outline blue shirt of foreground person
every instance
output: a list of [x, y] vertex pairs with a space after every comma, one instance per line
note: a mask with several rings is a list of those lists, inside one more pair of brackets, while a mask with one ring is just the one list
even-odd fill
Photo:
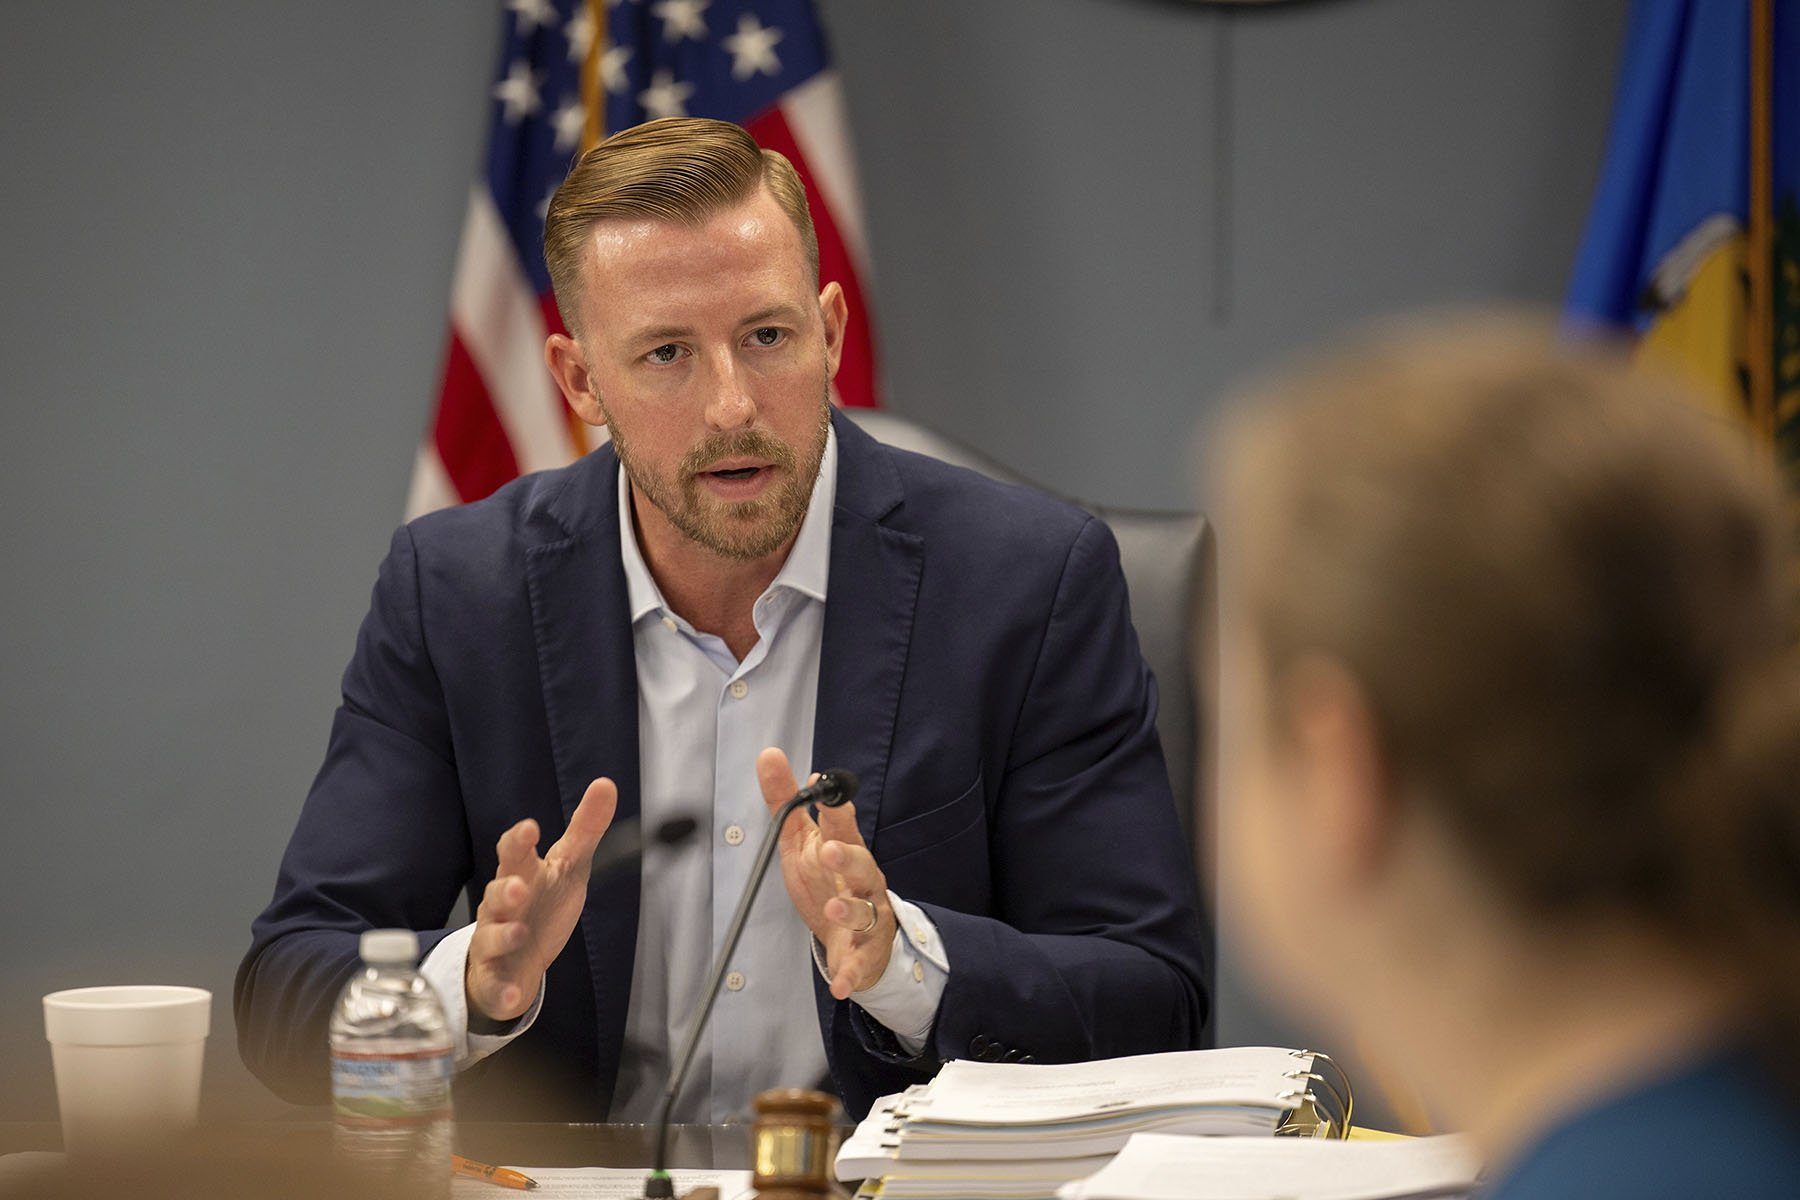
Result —
[[[629, 129], [586, 154], [551, 202], [545, 252], [572, 335], [549, 338], [546, 358], [573, 410], [613, 440], [571, 467], [518, 480], [486, 501], [419, 519], [396, 534], [350, 664], [328, 750], [234, 989], [240, 1051], [258, 1076], [296, 1102], [326, 1097], [326, 1017], [365, 927], [416, 928], [459, 1032], [458, 1113], [470, 1117], [647, 1120], [767, 816], [809, 768], [846, 767], [863, 780], [855, 806], [792, 816], [781, 837], [782, 888], [766, 886], [678, 1120], [735, 1116], [761, 1087], [810, 1084], [826, 1066], [851, 1115], [958, 1056], [1065, 1061], [1195, 1046], [1207, 1011], [1195, 886], [1155, 730], [1155, 686], [1137, 648], [1111, 532], [1063, 503], [878, 444], [828, 407], [847, 309], [835, 282], [821, 289], [804, 193], [790, 166], [730, 124], [677, 119]], [[587, 862], [614, 818], [699, 811], [701, 848], [649, 860], [641, 874], [589, 886]], [[472, 928], [441, 930], [459, 890], [477, 912]]]

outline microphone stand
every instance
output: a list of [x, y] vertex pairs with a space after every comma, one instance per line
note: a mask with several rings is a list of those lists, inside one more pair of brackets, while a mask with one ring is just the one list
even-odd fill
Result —
[[814, 784], [800, 790], [780, 806], [772, 818], [702, 994], [699, 1010], [677, 1060], [676, 1068], [665, 1087], [658, 1114], [652, 1173], [646, 1179], [644, 1194], [647, 1200], [673, 1200], [673, 1183], [666, 1169], [669, 1119], [676, 1096], [688, 1072], [715, 1003], [723, 979], [788, 817], [807, 802], [834, 808], [851, 800], [859, 787], [856, 775], [844, 769], [825, 770]]

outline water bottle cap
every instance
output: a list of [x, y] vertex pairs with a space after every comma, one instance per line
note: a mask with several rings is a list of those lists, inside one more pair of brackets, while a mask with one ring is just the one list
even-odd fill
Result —
[[363, 961], [373, 963], [413, 962], [418, 957], [418, 938], [414, 931], [407, 929], [373, 929], [362, 932], [359, 942], [359, 954]]

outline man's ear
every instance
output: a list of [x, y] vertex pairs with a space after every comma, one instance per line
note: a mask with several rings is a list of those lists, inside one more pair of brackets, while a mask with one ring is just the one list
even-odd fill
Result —
[[584, 422], [599, 427], [606, 425], [606, 417], [595, 393], [592, 377], [583, 350], [573, 338], [558, 332], [547, 337], [545, 348], [545, 361], [571, 410]]
[[1313, 868], [1333, 892], [1341, 888], [1358, 889], [1379, 874], [1396, 833], [1396, 812], [1391, 779], [1376, 718], [1365, 689], [1341, 661], [1316, 654], [1298, 660], [1285, 671], [1277, 687], [1295, 762], [1300, 802], [1295, 815], [1309, 826], [1296, 840], [1310, 847]]
[[824, 344], [829, 378], [835, 378], [840, 364], [847, 321], [847, 303], [839, 282], [831, 281], [820, 291], [819, 302], [824, 328]]

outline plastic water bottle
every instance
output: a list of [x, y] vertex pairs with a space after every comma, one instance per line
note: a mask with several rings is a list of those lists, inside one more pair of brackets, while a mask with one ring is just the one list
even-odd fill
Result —
[[419, 940], [412, 930], [385, 929], [364, 931], [358, 947], [364, 966], [345, 986], [334, 1009], [329, 1026], [335, 1145], [339, 1160], [361, 1173], [377, 1175], [408, 1196], [449, 1197], [452, 1138], [452, 1041], [442, 1003], [432, 986], [415, 969]]

